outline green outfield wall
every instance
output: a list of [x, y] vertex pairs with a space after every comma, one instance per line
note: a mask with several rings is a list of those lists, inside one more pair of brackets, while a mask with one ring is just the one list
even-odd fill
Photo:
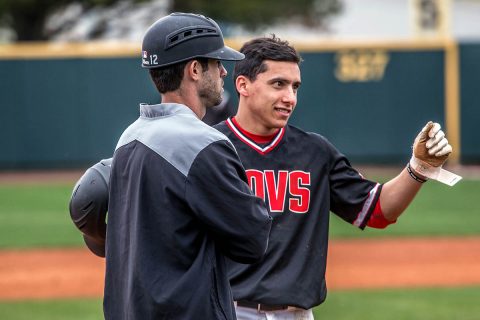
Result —
[[469, 164], [480, 164], [480, 133], [479, 129], [480, 121], [480, 42], [475, 43], [470, 42], [460, 44], [460, 81], [461, 93], [460, 97], [461, 105], [461, 139], [462, 163]]
[[[443, 42], [425, 42], [331, 43], [297, 43], [292, 41], [302, 54], [302, 85], [299, 92], [298, 105], [290, 123], [324, 135], [355, 163], [390, 164], [406, 163], [410, 155], [410, 146], [418, 130], [430, 119], [440, 122], [448, 129], [456, 148], [456, 158], [463, 163], [480, 163], [480, 146], [476, 126], [480, 119], [479, 103], [480, 43], [472, 43], [446, 46]], [[69, 168], [84, 167], [111, 156], [121, 132], [137, 118], [139, 102], [158, 103], [160, 99], [149, 79], [148, 73], [140, 67], [139, 45], [75, 44], [71, 45], [25, 44], [0, 46], [0, 133], [1, 137], [0, 170], [20, 169]], [[225, 87], [236, 101], [231, 77], [226, 79]], [[458, 50], [459, 55], [450, 55], [448, 50]], [[231, 75], [232, 64], [227, 62], [226, 67]], [[240, 44], [233, 41], [229, 45], [238, 48]]]

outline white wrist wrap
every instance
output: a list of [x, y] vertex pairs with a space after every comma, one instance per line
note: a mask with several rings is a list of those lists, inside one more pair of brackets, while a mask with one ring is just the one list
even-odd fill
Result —
[[432, 166], [427, 163], [420, 160], [413, 156], [410, 160], [410, 165], [413, 170], [419, 174], [430, 179], [436, 180], [447, 185], [452, 186], [462, 179], [462, 177], [446, 170], [440, 167], [436, 167]]

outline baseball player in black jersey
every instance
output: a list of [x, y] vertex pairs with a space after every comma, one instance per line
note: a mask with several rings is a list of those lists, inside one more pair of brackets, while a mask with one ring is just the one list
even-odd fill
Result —
[[306, 132], [287, 123], [296, 106], [298, 90], [301, 84], [300, 64], [301, 58], [294, 48], [274, 36], [255, 39], [245, 44], [240, 51], [245, 55], [245, 59], [236, 63], [234, 71], [235, 85], [239, 95], [239, 103], [237, 115], [214, 127], [229, 138], [235, 147], [246, 170], [250, 186], [257, 196], [265, 200], [273, 220], [268, 249], [262, 261], [248, 265], [228, 261], [230, 280], [238, 319], [313, 319], [312, 308], [322, 303], [326, 297], [325, 273], [328, 244], [329, 211], [333, 212], [347, 222], [361, 229], [367, 227], [384, 228], [393, 223], [408, 206], [428, 177], [439, 180], [438, 173], [452, 150], [439, 124], [429, 122], [420, 132], [414, 142], [412, 158], [406, 168], [396, 177], [384, 184], [365, 179], [351, 166], [347, 158], [324, 137], [315, 133]]
[[[71, 203], [72, 217], [84, 231], [87, 243], [95, 242], [91, 247], [95, 253], [106, 257], [104, 304], [104, 319], [122, 320], [175, 319], [236, 319], [235, 310], [227, 273], [225, 257], [244, 264], [258, 262], [265, 254], [272, 220], [263, 201], [254, 195], [248, 185], [244, 169], [232, 144], [225, 136], [200, 120], [205, 114], [207, 108], [220, 104], [223, 90], [223, 79], [227, 73], [220, 60], [242, 60], [244, 55], [224, 45], [222, 33], [214, 21], [201, 15], [180, 13], [174, 13], [159, 20], [147, 30], [142, 43], [142, 66], [149, 69], [150, 75], [162, 98], [162, 103], [155, 105], [140, 104], [140, 117], [123, 132], [117, 144], [109, 174], [103, 171], [111, 164], [107, 161], [89, 171], [101, 176], [96, 185], [99, 189], [107, 185], [104, 180], [108, 179], [108, 198], [102, 205], [108, 205], [108, 220], [106, 226], [106, 238], [95, 241], [104, 229], [104, 218], [91, 224], [82, 216], [101, 201], [93, 199], [77, 211], [78, 203]], [[75, 187], [74, 198], [80, 197], [85, 183], [88, 178]], [[105, 252], [97, 248], [105, 241]]]
[[[382, 228], [394, 222], [411, 202], [425, 180], [424, 176], [408, 167], [392, 180], [382, 184], [364, 179], [350, 164], [346, 157], [325, 138], [318, 134], [305, 132], [286, 123], [296, 107], [298, 89], [301, 85], [300, 64], [301, 58], [293, 47], [276, 37], [255, 39], [244, 44], [240, 51], [247, 57], [235, 64], [234, 74], [236, 89], [239, 95], [239, 106], [236, 116], [217, 126], [234, 144], [246, 169], [250, 185], [256, 194], [265, 200], [274, 219], [267, 253], [261, 262], [253, 265], [229, 264], [230, 280], [236, 304], [237, 319], [313, 319], [311, 308], [322, 303], [326, 296], [325, 272], [328, 241], [329, 210], [360, 229], [367, 227]], [[441, 167], [452, 150], [438, 124], [429, 123], [420, 134], [421, 138], [429, 134], [420, 162]], [[421, 148], [418, 138], [414, 149]]]

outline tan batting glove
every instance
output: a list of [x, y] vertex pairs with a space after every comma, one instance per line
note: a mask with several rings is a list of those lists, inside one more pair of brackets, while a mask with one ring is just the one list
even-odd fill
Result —
[[451, 186], [457, 183], [462, 177], [441, 168], [452, 152], [452, 147], [448, 142], [439, 124], [429, 121], [417, 136], [412, 147], [413, 153], [409, 163], [409, 169], [413, 170], [413, 172], [409, 171], [410, 175], [415, 179], [415, 177], [422, 179], [428, 178], [436, 180]]

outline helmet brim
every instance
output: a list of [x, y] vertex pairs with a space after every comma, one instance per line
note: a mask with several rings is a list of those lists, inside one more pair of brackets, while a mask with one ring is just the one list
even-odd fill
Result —
[[221, 48], [208, 53], [185, 58], [180, 60], [177, 60], [172, 62], [159, 65], [149, 66], [151, 65], [144, 65], [142, 62], [142, 67], [148, 69], [161, 68], [176, 64], [182, 62], [199, 58], [205, 58], [218, 60], [237, 61], [243, 60], [245, 57], [245, 55], [227, 46]]
[[103, 239], [98, 239], [85, 235], [83, 235], [84, 240], [89, 250], [96, 255], [100, 257], [105, 257], [105, 240]]
[[224, 46], [224, 47], [217, 50], [211, 52], [201, 56], [207, 58], [219, 60], [238, 61], [245, 59], [245, 55], [227, 46]]

